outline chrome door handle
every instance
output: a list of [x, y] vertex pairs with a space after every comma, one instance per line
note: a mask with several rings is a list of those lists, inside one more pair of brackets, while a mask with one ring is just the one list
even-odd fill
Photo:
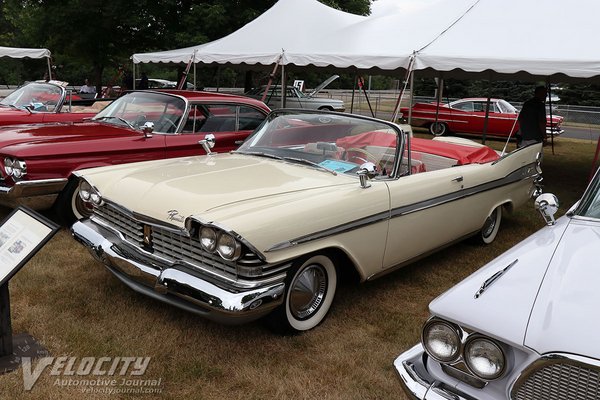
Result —
[[454, 182], [462, 182], [463, 180], [463, 176], [460, 176], [456, 177], [453, 179], [451, 180]]

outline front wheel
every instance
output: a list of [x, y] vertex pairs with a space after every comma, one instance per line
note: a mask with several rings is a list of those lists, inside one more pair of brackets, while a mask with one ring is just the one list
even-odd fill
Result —
[[502, 206], [497, 206], [486, 219], [482, 228], [480, 232], [480, 241], [484, 244], [488, 244], [492, 243], [495, 239], [499, 230], [500, 225], [502, 216]]
[[441, 136], [447, 133], [448, 131], [448, 125], [442, 122], [434, 122], [429, 125], [429, 130], [432, 135], [437, 136]]
[[285, 302], [269, 318], [269, 322], [272, 328], [283, 333], [296, 333], [309, 330], [320, 324], [326, 317], [333, 301], [337, 285], [337, 273], [335, 265], [327, 255], [315, 255], [298, 262], [288, 273], [286, 280]]
[[53, 210], [59, 223], [64, 226], [70, 226], [76, 221], [88, 217], [92, 214], [92, 210], [89, 204], [84, 202], [79, 195], [78, 191], [79, 183], [78, 179], [71, 179], [57, 198], [53, 206]]

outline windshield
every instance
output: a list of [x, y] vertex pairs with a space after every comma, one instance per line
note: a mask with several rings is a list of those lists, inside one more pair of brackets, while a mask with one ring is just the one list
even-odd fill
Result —
[[0, 101], [0, 105], [22, 109], [28, 107], [34, 111], [38, 111], [53, 112], [62, 100], [63, 93], [63, 89], [52, 84], [44, 83], [30, 83], [16, 90], [2, 100]]
[[302, 111], [280, 110], [271, 113], [265, 121], [241, 146], [236, 152], [306, 164], [338, 173], [355, 174], [362, 164], [370, 162], [375, 164], [380, 176], [389, 176], [394, 174], [399, 143], [400, 131], [396, 126], [385, 122], [354, 116]]
[[597, 172], [594, 179], [585, 192], [580, 204], [575, 211], [576, 215], [593, 218], [600, 219], [600, 174]]
[[175, 133], [183, 116], [186, 109], [186, 102], [181, 98], [162, 93], [144, 92], [131, 92], [117, 99], [94, 117], [93, 120], [100, 121], [111, 124], [126, 126], [136, 129], [140, 129], [146, 122], [150, 122], [154, 123], [154, 132], [161, 133]]

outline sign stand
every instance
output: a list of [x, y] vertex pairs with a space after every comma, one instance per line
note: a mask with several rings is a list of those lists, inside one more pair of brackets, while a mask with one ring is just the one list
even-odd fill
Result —
[[48, 351], [44, 348], [31, 336], [27, 334], [21, 334], [13, 336], [10, 309], [9, 281], [44, 245], [59, 229], [58, 225], [29, 209], [24, 207], [18, 207], [0, 225], [0, 374], [7, 373], [20, 367], [22, 357], [29, 357], [34, 358], [49, 355]]

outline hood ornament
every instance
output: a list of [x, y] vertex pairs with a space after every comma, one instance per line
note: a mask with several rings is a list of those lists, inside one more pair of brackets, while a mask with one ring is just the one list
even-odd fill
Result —
[[494, 274], [484, 282], [474, 296], [475, 299], [477, 299], [495, 282], [503, 275], [513, 266], [518, 262], [518, 259], [515, 259], [515, 260], [503, 269], [499, 271]]

